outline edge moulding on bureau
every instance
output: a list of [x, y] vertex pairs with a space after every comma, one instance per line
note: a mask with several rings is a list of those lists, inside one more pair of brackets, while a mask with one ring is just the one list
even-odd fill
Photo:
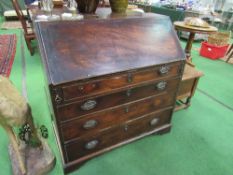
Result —
[[79, 21], [62, 21], [56, 22], [36, 23], [35, 28], [44, 68], [45, 77], [47, 82], [46, 91], [54, 128], [63, 163], [64, 172], [67, 173], [74, 170], [90, 159], [105, 152], [152, 134], [162, 134], [170, 131], [173, 111], [175, 106], [176, 96], [183, 72], [185, 61], [185, 56], [169, 18], [165, 16], [147, 13], [139, 16], [118, 16], [112, 19], [110, 15], [103, 19], [91, 19]]

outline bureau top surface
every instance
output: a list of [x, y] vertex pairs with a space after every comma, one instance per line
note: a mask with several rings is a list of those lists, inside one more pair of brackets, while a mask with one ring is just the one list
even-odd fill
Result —
[[41, 22], [36, 24], [36, 32], [43, 61], [47, 70], [47, 75], [50, 83], [54, 85], [96, 77], [131, 70], [182, 60], [186, 57], [184, 55], [169, 18], [161, 15], [151, 15], [147, 15], [127, 18], [103, 19], [92, 19], [80, 21]]

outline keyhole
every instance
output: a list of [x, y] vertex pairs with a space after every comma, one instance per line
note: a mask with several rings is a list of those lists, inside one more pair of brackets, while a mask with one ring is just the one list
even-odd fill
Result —
[[128, 125], [125, 125], [124, 129], [127, 133], [128, 129]]

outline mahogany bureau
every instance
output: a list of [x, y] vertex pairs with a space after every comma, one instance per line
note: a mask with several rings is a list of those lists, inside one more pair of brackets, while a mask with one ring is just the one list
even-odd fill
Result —
[[63, 159], [64, 171], [69, 172], [78, 167], [89, 159], [112, 149], [154, 133], [162, 134], [169, 131], [171, 126], [171, 119], [175, 103], [176, 95], [182, 75], [185, 61], [185, 56], [181, 48], [169, 18], [161, 15], [149, 14], [145, 14], [140, 16], [134, 16], [100, 19], [89, 19], [81, 21], [70, 21], [46, 22], [36, 23], [36, 32], [44, 67], [46, 76], [49, 101], [51, 102], [51, 114], [58, 143], [61, 153]]

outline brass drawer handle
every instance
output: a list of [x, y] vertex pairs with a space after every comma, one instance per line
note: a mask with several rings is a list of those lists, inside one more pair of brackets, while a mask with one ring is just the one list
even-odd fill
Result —
[[154, 126], [158, 123], [159, 119], [160, 118], [155, 118], [151, 120], [150, 123], [151, 126]]
[[168, 66], [161, 66], [159, 70], [159, 74], [161, 75], [165, 75], [169, 73], [170, 67]]
[[156, 84], [156, 89], [160, 91], [164, 90], [167, 86], [167, 82], [166, 81], [162, 81]]
[[96, 107], [97, 103], [95, 100], [87, 100], [82, 106], [81, 104], [81, 109], [86, 111], [89, 110], [90, 110]]
[[90, 129], [96, 127], [98, 123], [96, 120], [88, 120], [88, 122], [87, 120], [83, 126], [84, 129]]
[[87, 143], [86, 142], [85, 148], [89, 150], [93, 149], [98, 145], [99, 141], [97, 140], [93, 140], [91, 141]]

